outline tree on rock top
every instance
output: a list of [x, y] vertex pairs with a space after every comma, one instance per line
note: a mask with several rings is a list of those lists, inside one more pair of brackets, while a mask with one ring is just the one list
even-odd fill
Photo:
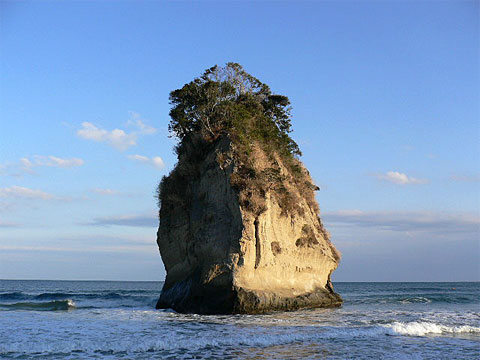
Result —
[[246, 72], [240, 64], [230, 62], [223, 67], [215, 66], [207, 70], [199, 77], [170, 93], [170, 101], [171, 105], [169, 131], [180, 140], [180, 144], [192, 134], [200, 134], [204, 140], [213, 141], [221, 135], [225, 134], [247, 146], [253, 141], [258, 141], [283, 155], [292, 156], [300, 156], [301, 152], [297, 144], [289, 135], [291, 131], [291, 111], [290, 102], [287, 96], [273, 94], [268, 86]]

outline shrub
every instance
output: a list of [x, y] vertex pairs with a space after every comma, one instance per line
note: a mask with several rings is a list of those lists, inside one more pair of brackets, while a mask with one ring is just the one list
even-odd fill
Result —
[[[169, 130], [179, 141], [175, 148], [179, 161], [176, 167], [167, 178], [163, 178], [157, 190], [159, 203], [167, 201], [166, 194], [176, 194], [170, 198], [178, 206], [177, 197], [187, 197], [190, 182], [198, 176], [198, 166], [220, 138], [227, 136], [233, 143], [231, 158], [235, 158], [235, 166], [230, 178], [230, 183], [238, 193], [241, 207], [257, 215], [266, 209], [265, 197], [268, 191], [273, 190], [277, 192], [276, 199], [284, 215], [304, 214], [298, 193], [317, 214], [318, 210], [308, 173], [297, 157], [301, 155], [299, 147], [291, 137], [291, 109], [288, 97], [272, 93], [269, 87], [245, 71], [241, 65], [234, 63], [228, 63], [223, 67], [215, 66], [208, 69], [199, 77], [170, 93], [171, 104]], [[271, 162], [271, 166], [260, 168], [250, 158], [254, 150], [263, 152]], [[217, 163], [224, 164], [227, 158], [226, 154], [217, 153]], [[292, 182], [298, 190], [292, 192], [283, 185]], [[281, 170], [280, 162], [286, 171]]]
[[171, 105], [169, 131], [181, 141], [179, 146], [193, 134], [200, 134], [205, 140], [212, 142], [223, 134], [234, 134], [239, 143], [247, 145], [250, 141], [255, 140], [275, 146], [276, 150], [287, 156], [297, 156], [301, 154], [297, 144], [289, 135], [291, 131], [291, 111], [290, 102], [287, 96], [273, 94], [268, 86], [246, 72], [241, 65], [234, 63], [227, 63], [225, 67], [215, 66], [207, 70], [198, 78], [170, 93], [170, 101]]

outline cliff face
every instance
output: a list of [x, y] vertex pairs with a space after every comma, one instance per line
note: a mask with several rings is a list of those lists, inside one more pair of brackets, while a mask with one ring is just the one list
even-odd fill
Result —
[[[241, 154], [226, 135], [207, 145], [192, 140], [179, 156], [179, 162], [170, 175], [162, 181], [160, 219], [157, 242], [167, 273], [165, 284], [156, 308], [171, 308], [180, 312], [211, 313], [260, 313], [273, 310], [292, 310], [304, 307], [326, 307], [339, 306], [342, 302], [340, 296], [334, 292], [330, 280], [330, 275], [338, 266], [339, 255], [331, 243], [318, 215], [318, 206], [314, 199], [310, 177], [304, 168], [299, 169], [306, 175], [301, 178], [301, 185], [291, 176], [291, 172], [278, 156], [268, 155], [258, 146], [254, 146], [250, 154]], [[247, 158], [251, 166], [243, 166]]]

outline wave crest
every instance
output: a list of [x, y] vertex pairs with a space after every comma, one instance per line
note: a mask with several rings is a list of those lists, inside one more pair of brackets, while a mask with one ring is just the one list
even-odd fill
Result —
[[480, 328], [472, 326], [465, 325], [459, 326], [452, 326], [444, 325], [428, 322], [410, 322], [408, 323], [396, 322], [392, 324], [384, 325], [394, 333], [392, 334], [403, 335], [418, 336], [447, 334], [480, 334]]
[[7, 310], [26, 310], [45, 311], [49, 311], [70, 310], [76, 307], [75, 302], [69, 298], [65, 300], [59, 300], [47, 302], [27, 302], [7, 304], [0, 304], [0, 309]]

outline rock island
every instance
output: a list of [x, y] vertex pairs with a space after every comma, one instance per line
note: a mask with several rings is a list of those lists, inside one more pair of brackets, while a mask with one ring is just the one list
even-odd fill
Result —
[[158, 188], [160, 226], [158, 230], [157, 241], [167, 275], [156, 308], [171, 308], [179, 312], [207, 314], [262, 313], [277, 310], [293, 310], [306, 307], [333, 307], [341, 305], [342, 299], [334, 291], [330, 278], [339, 263], [340, 255], [331, 242], [319, 216], [319, 209], [314, 193], [318, 188], [299, 159], [300, 149], [290, 136], [291, 128], [290, 100], [285, 96], [273, 94], [268, 86], [246, 72], [239, 64], [229, 63], [222, 67], [215, 66], [207, 70], [199, 77], [170, 94], [171, 105], [169, 130], [179, 140], [175, 149], [179, 161], [169, 175], [162, 178]]

